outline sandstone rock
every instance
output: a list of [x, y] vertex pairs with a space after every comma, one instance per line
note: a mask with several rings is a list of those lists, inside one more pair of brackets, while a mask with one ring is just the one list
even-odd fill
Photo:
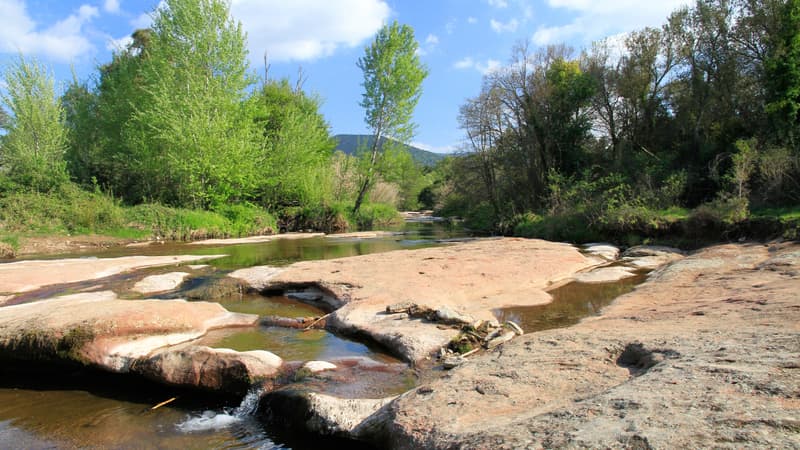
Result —
[[[573, 280], [583, 283], [605, 283], [612, 282], [635, 276], [634, 269], [627, 267], [615, 266], [613, 267], [605, 267], [592, 270], [588, 272], [582, 272], [575, 275]], [[660, 265], [660, 261], [656, 265]]]
[[267, 393], [263, 396], [259, 405], [259, 414], [267, 417], [269, 421], [292, 429], [329, 436], [335, 436], [351, 438], [357, 438], [353, 432], [359, 424], [393, 399], [393, 397], [380, 399], [344, 399], [318, 393], [289, 389], [283, 389]]
[[133, 291], [144, 294], [149, 294], [159, 292], [170, 291], [180, 286], [189, 274], [185, 272], [173, 272], [165, 274], [149, 276], [141, 280], [134, 285], [132, 289]]
[[[181, 300], [119, 300], [113, 292], [106, 291], [71, 295], [32, 303], [3, 307], [0, 311], [0, 359], [13, 360], [20, 364], [30, 361], [47, 361], [84, 364], [113, 372], [128, 373], [137, 362], [149, 360], [157, 352], [174, 365], [178, 364], [172, 347], [192, 341], [215, 329], [236, 326], [251, 326], [257, 322], [258, 316], [228, 312], [218, 303], [188, 302]], [[263, 355], [245, 356], [243, 362], [234, 363], [235, 356], [218, 352], [213, 355], [225, 364], [206, 367], [195, 374], [198, 378], [177, 378], [166, 371], [150, 370], [149, 375], [156, 380], [159, 373], [166, 377], [159, 381], [182, 384], [193, 382], [199, 387], [211, 388], [218, 384], [224, 389], [242, 382], [244, 375], [260, 375], [266, 372], [252, 360], [255, 356], [264, 361]], [[195, 369], [204, 365], [195, 357], [212, 354], [202, 353], [186, 353], [194, 358], [186, 367]], [[229, 373], [240, 373], [229, 382], [218, 381]], [[239, 366], [239, 372], [229, 372]]]
[[446, 305], [437, 309], [435, 312], [436, 321], [446, 324], [453, 325], [470, 325], [476, 320], [468, 315], [461, 314], [450, 307]]
[[329, 370], [333, 370], [338, 369], [336, 365], [326, 361], [308, 361], [302, 367], [312, 373], [317, 373]]
[[519, 336], [525, 335], [523, 330], [518, 324], [513, 321], [505, 321], [505, 325], [511, 329]]
[[583, 247], [583, 251], [591, 255], [598, 256], [608, 261], [616, 260], [619, 256], [620, 252], [619, 248], [610, 244], [604, 243], [591, 243], [587, 244]]
[[632, 292], [617, 299], [597, 317], [589, 318], [574, 326], [528, 334], [503, 345], [502, 349], [473, 356], [468, 364], [397, 398], [367, 418], [353, 433], [381, 448], [409, 449], [486, 448], [703, 448], [724, 445], [759, 448], [797, 448], [796, 402], [790, 401], [800, 389], [796, 366], [800, 347], [800, 274], [789, 266], [800, 246], [789, 243], [772, 252], [758, 245], [723, 245], [705, 249], [666, 266]]
[[162, 351], [148, 358], [135, 361], [131, 366], [130, 371], [160, 382], [183, 387], [197, 387], [213, 391], [219, 391], [244, 394], [254, 382], [275, 377], [283, 362], [278, 356], [263, 350], [240, 352], [228, 349], [220, 349], [197, 346], [191, 346], [184, 349]]
[[34, 290], [49, 285], [78, 282], [103, 278], [131, 270], [148, 267], [162, 266], [224, 257], [226, 255], [184, 255], [180, 256], [136, 256], [113, 258], [84, 258], [49, 260], [34, 260], [0, 264], [0, 292], [11, 293], [20, 293]]
[[277, 240], [288, 240], [305, 239], [325, 236], [325, 233], [283, 233], [285, 234], [255, 236], [242, 238], [218, 239], [210, 239], [191, 242], [187, 245], [196, 245], [200, 246], [207, 245], [230, 245], [247, 244], [262, 243]]
[[513, 331], [509, 331], [501, 334], [486, 341], [486, 347], [491, 349], [507, 342], [511, 341], [517, 334]]
[[241, 298], [248, 288], [242, 281], [234, 278], [227, 277], [223, 278], [215, 278], [208, 280], [197, 286], [182, 293], [183, 297], [193, 300], [218, 301], [222, 299], [235, 298]]
[[457, 329], [439, 329], [437, 324], [419, 320], [396, 320], [394, 315], [385, 313], [387, 306], [407, 302], [425, 306], [435, 312], [445, 307], [470, 324], [477, 320], [494, 320], [493, 309], [515, 305], [523, 306], [548, 303], [552, 299], [544, 290], [550, 283], [567, 278], [592, 263], [571, 245], [524, 239], [487, 239], [434, 248], [407, 250], [330, 260], [301, 262], [282, 269], [263, 267], [234, 272], [233, 276], [247, 281], [251, 287], [258, 290], [295, 289], [306, 286], [314, 286], [333, 296], [339, 304], [330, 306], [335, 310], [328, 319], [327, 328], [341, 333], [368, 337], [390, 349], [399, 356], [409, 361], [420, 361], [446, 344], [459, 333]]
[[648, 257], [652, 256], [659, 257], [675, 258], [676, 255], [681, 257], [685, 256], [685, 252], [679, 249], [663, 246], [640, 245], [638, 246], [631, 247], [624, 251], [622, 256], [631, 258]]
[[449, 370], [459, 366], [465, 363], [467, 359], [462, 356], [458, 355], [450, 355], [445, 357], [442, 361], [442, 365], [444, 369]]

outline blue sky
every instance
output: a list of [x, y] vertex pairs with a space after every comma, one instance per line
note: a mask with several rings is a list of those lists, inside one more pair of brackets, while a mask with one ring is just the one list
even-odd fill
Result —
[[[421, 48], [421, 58], [430, 71], [414, 118], [419, 127], [415, 143], [426, 149], [442, 152], [456, 149], [464, 137], [457, 124], [458, 108], [466, 99], [479, 93], [482, 76], [507, 62], [515, 43], [527, 40], [535, 47], [555, 43], [567, 43], [578, 50], [603, 37], [614, 36], [647, 26], [660, 26], [671, 11], [685, 4], [685, 0], [448, 0], [231, 0], [233, 18], [241, 21], [248, 36], [252, 69], [263, 73], [263, 52], [269, 53], [271, 75], [295, 80], [300, 66], [307, 79], [303, 87], [323, 98], [322, 110], [334, 133], [366, 133], [360, 101], [362, 76], [356, 64], [366, 45], [383, 23], [395, 20], [413, 27]], [[71, 79], [72, 67], [81, 80], [91, 76], [99, 65], [110, 61], [112, 48], [123, 44], [134, 29], [149, 25], [149, 13], [158, 5], [156, 0], [0, 0], [0, 64], [6, 63], [21, 52], [48, 65], [60, 82]]]

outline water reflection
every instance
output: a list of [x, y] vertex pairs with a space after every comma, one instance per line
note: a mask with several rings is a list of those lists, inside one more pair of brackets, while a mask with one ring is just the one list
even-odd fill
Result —
[[645, 273], [616, 282], [595, 284], [572, 282], [553, 290], [549, 292], [554, 299], [551, 303], [543, 305], [497, 309], [495, 313], [500, 321], [511, 320], [519, 324], [526, 333], [569, 326], [577, 323], [583, 318], [599, 314], [601, 309], [611, 303], [619, 296], [630, 292], [647, 277]]

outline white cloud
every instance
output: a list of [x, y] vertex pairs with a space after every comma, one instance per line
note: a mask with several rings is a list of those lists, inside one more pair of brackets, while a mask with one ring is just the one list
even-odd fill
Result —
[[119, 0], [105, 0], [103, 7], [104, 11], [111, 13], [118, 13], [120, 10], [120, 4]]
[[642, 28], [648, 26], [659, 26], [665, 22], [669, 14], [679, 8], [688, 4], [690, 0], [669, 0], [645, 2], [638, 0], [547, 0], [548, 5], [552, 8], [560, 8], [569, 10], [575, 13], [573, 20], [569, 23], [560, 26], [542, 27], [537, 30], [533, 37], [534, 44], [543, 45], [562, 42], [578, 39], [585, 43], [599, 39], [610, 34], [616, 34]]
[[476, 24], [478, 21], [478, 19], [474, 17], [471, 16], [467, 18], [467, 23], [470, 24]]
[[241, 21], [244, 29], [247, 33], [251, 56], [259, 59], [266, 50], [270, 59], [276, 61], [301, 60], [311, 60], [331, 55], [338, 49], [358, 46], [371, 37], [388, 19], [392, 11], [384, 0], [339, 0], [335, 2], [323, 0], [233, 0], [231, 6], [233, 18]]
[[426, 37], [425, 42], [426, 44], [433, 45], [433, 46], [438, 45], [439, 41], [439, 37], [433, 34], [430, 34]]
[[436, 146], [430, 145], [420, 142], [411, 142], [410, 146], [411, 145], [420, 149], [436, 153], [445, 154], [452, 153], [455, 151], [455, 147], [451, 145], [441, 146]]
[[128, 35], [117, 39], [110, 39], [106, 45], [106, 49], [112, 51], [117, 51], [125, 49], [134, 42], [132, 36]]
[[26, 54], [43, 56], [61, 62], [68, 62], [74, 59], [92, 53], [94, 47], [85, 35], [85, 27], [91, 20], [99, 15], [99, 11], [96, 7], [84, 4], [70, 15], [47, 28], [43, 28], [33, 21], [28, 14], [25, 4], [19, 0], [0, 0], [0, 52], [12, 53], [19, 52]]
[[495, 72], [501, 68], [501, 62], [498, 60], [488, 59], [484, 62], [474, 60], [472, 57], [466, 57], [452, 64], [454, 68], [461, 70], [473, 69], [485, 75]]
[[138, 16], [130, 21], [130, 25], [135, 29], [143, 29], [151, 27], [153, 20], [151, 13], [143, 13]]
[[507, 8], [509, 3], [505, 0], [488, 0], [488, 4], [491, 6], [498, 8]]
[[457, 19], [452, 19], [446, 23], [445, 28], [447, 34], [450, 35], [454, 33], [457, 23]]
[[494, 19], [490, 19], [490, 25], [493, 31], [497, 33], [511, 32], [512, 33], [518, 29], [519, 23], [517, 19], [512, 19], [508, 22], [504, 23]]

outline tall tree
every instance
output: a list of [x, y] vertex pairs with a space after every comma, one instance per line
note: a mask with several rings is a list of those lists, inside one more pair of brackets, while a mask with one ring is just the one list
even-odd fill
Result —
[[0, 167], [11, 182], [23, 188], [43, 192], [50, 191], [68, 181], [64, 153], [66, 149], [67, 131], [64, 125], [64, 112], [60, 102], [55, 93], [53, 78], [47, 73], [47, 69], [35, 61], [27, 61], [22, 55], [6, 69], [4, 79], [7, 86], [5, 93], [0, 94], [0, 100], [10, 113], [2, 126], [6, 133], [0, 142]]
[[767, 112], [772, 120], [773, 126], [780, 139], [784, 142], [800, 148], [800, 0], [785, 0], [778, 10], [777, 30], [768, 42], [768, 49], [765, 64], [765, 78], [767, 94]]
[[372, 131], [371, 147], [367, 155], [367, 163], [353, 209], [353, 214], [357, 213], [375, 178], [376, 167], [381, 157], [386, 136], [400, 142], [408, 142], [413, 136], [415, 127], [412, 121], [412, 115], [422, 93], [422, 83], [428, 72], [418, 57], [418, 45], [412, 28], [394, 21], [391, 25], [385, 25], [378, 33], [374, 40], [365, 50], [365, 55], [359, 59], [357, 65], [362, 70], [364, 91], [360, 105], [365, 109], [365, 122]]

